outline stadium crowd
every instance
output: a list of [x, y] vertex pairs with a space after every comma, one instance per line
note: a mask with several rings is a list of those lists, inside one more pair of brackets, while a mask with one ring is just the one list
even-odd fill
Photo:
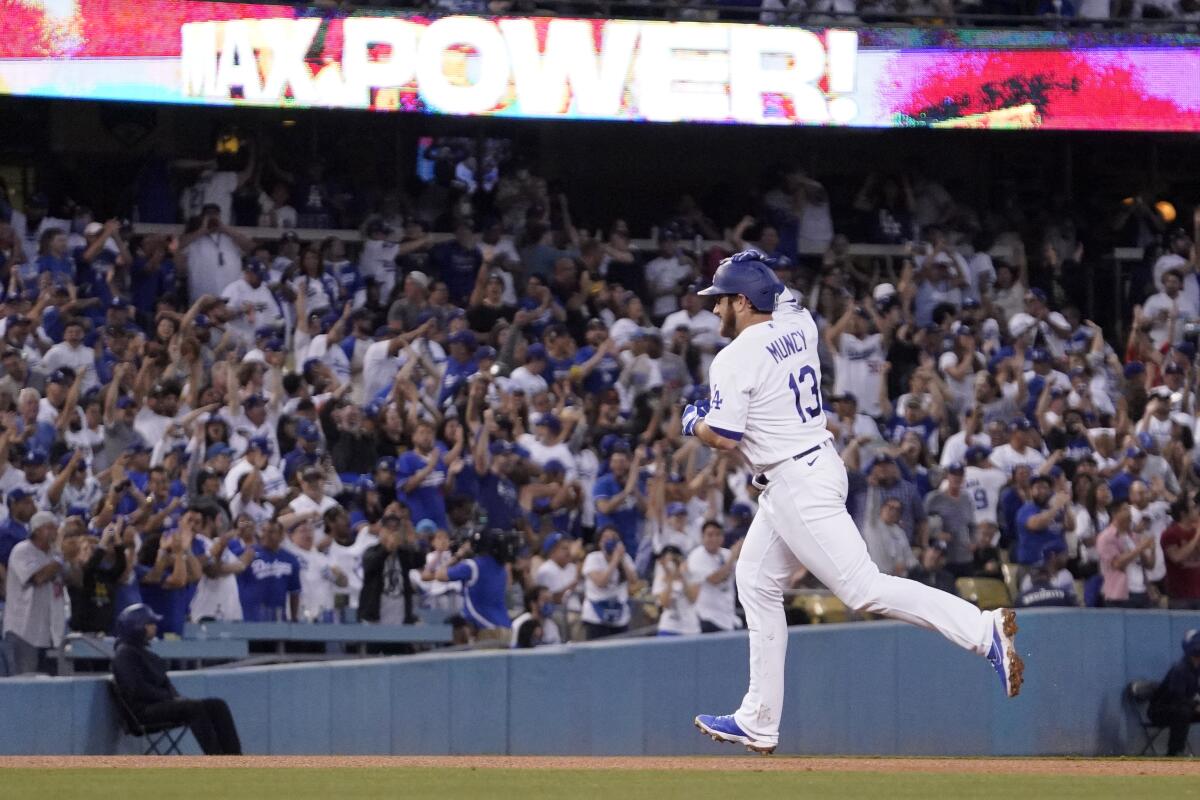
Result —
[[[574, 226], [568, 200], [523, 166], [456, 178], [409, 202], [393, 198], [362, 215], [362, 245], [334, 238], [304, 243], [291, 228], [332, 228], [351, 220], [342, 188], [319, 169], [269, 182], [252, 157], [243, 165], [188, 163], [179, 237], [139, 232], [34, 194], [18, 204], [5, 188], [0, 243], [4, 314], [0, 319], [0, 570], [9, 670], [33, 671], [67, 631], [107, 633], [121, 609], [142, 601], [163, 617], [159, 634], [180, 635], [187, 620], [409, 623], [451, 614], [464, 634], [525, 646], [610, 635], [653, 622], [661, 635], [735, 629], [739, 624], [732, 571], [756, 504], [749, 469], [735, 453], [713, 453], [679, 432], [683, 403], [706, 396], [706, 367], [724, 344], [720, 321], [695, 293], [725, 256], [752, 247], [773, 258], [779, 280], [819, 319], [827, 425], [849, 469], [849, 507], [879, 568], [955, 592], [960, 578], [1011, 578], [1014, 604], [1200, 608], [1200, 540], [1194, 387], [1200, 300], [1195, 242], [1147, 197], [1131, 198], [1114, 219], [1144, 245], [1165, 241], [1131, 317], [1128, 338], [1114, 347], [1082, 312], [1079, 233], [1063, 213], [1018, 231], [1003, 216], [978, 214], [929, 176], [870, 177], [855, 198], [853, 214], [835, 221], [824, 185], [799, 169], [785, 169], [737, 225], [724, 232], [687, 196], [661, 222], [652, 248], [638, 250], [625, 219], [592, 237]], [[907, 247], [898, 261], [849, 256], [844, 236]], [[250, 239], [241, 222], [278, 230], [272, 240]], [[796, 590], [817, 588], [802, 569], [792, 578]]]

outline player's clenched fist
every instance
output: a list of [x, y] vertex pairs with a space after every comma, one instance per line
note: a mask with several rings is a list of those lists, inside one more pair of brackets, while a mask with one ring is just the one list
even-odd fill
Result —
[[685, 406], [681, 419], [682, 434], [686, 436], [690, 436], [694, 435], [694, 430], [697, 423], [706, 416], [710, 407], [710, 401], [707, 399], [699, 400], [695, 403]]

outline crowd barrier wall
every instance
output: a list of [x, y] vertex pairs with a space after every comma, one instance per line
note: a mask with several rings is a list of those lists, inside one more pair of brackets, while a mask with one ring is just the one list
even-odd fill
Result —
[[[695, 713], [727, 713], [738, 705], [747, 682], [747, 646], [744, 632], [699, 637], [605, 642], [514, 652], [478, 652], [175, 673], [171, 677], [184, 696], [220, 696], [229, 702], [237, 721], [246, 753], [254, 754], [492, 754], [697, 755], [735, 752], [701, 737], [690, 725]], [[1122, 702], [1122, 688], [1131, 679], [1159, 679], [1179, 656], [1182, 633], [1200, 625], [1200, 612], [1062, 609], [1021, 613], [1019, 642], [1026, 659], [1026, 683], [1019, 699], [1005, 699], [990, 665], [927, 632], [889, 621], [791, 628], [781, 752], [811, 754], [916, 755], [1111, 755], [1141, 752], [1141, 730]], [[119, 734], [103, 678], [43, 678], [0, 679], [0, 754], [103, 754], [140, 752], [140, 741]], [[197, 752], [190, 735], [185, 749]]]

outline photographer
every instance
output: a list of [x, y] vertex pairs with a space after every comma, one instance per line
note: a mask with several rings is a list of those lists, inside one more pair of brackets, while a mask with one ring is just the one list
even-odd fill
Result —
[[134, 539], [134, 529], [126, 527], [123, 516], [108, 525], [103, 532], [98, 543], [90, 536], [75, 536], [64, 541], [64, 556], [80, 573], [79, 583], [68, 585], [71, 611], [70, 630], [86, 633], [109, 633], [113, 623], [117, 585], [126, 568], [125, 545]]
[[493, 639], [508, 638], [511, 623], [506, 604], [508, 587], [512, 579], [511, 564], [515, 556], [515, 547], [509, 534], [496, 528], [477, 533], [460, 547], [451, 566], [441, 567], [436, 571], [435, 578], [440, 581], [459, 581], [463, 584], [464, 616], [474, 628], [478, 638]]

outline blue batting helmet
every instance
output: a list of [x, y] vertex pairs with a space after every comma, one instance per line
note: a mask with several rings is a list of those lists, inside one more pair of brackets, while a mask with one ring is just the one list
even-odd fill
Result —
[[776, 260], [756, 250], [747, 250], [735, 254], [720, 263], [714, 275], [712, 285], [697, 293], [702, 296], [743, 295], [755, 309], [764, 312], [774, 311], [777, 294], [784, 288], [772, 269]]

